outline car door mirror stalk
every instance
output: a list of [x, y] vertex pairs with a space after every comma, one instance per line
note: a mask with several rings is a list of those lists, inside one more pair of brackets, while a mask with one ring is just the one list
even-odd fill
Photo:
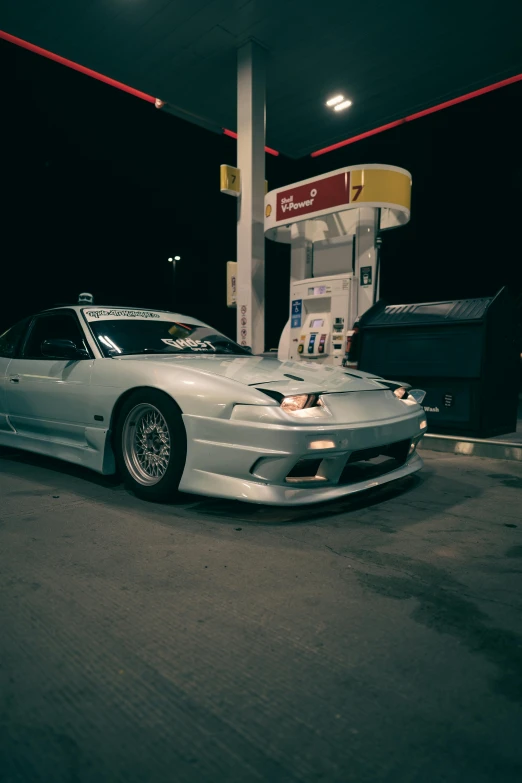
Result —
[[43, 341], [41, 348], [42, 355], [47, 358], [61, 360], [65, 359], [76, 360], [88, 358], [88, 352], [84, 349], [79, 349], [73, 341], [65, 339], [58, 339], [57, 338]]

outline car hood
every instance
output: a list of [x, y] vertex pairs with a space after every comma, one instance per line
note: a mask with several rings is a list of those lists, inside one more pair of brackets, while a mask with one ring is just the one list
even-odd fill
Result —
[[180, 355], [154, 355], [117, 357], [119, 361], [135, 361], [171, 365], [177, 369], [184, 368], [227, 378], [242, 384], [280, 392], [285, 395], [303, 393], [323, 392], [327, 393], [365, 391], [382, 391], [384, 387], [370, 375], [362, 372], [321, 364], [311, 361], [294, 362], [290, 361], [283, 362], [274, 357], [252, 356], [231, 357], [224, 355], [214, 356]]

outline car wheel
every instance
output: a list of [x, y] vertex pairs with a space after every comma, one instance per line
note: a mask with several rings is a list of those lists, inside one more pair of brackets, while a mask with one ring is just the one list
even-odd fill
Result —
[[177, 491], [186, 461], [186, 434], [180, 410], [174, 401], [164, 393], [152, 389], [134, 392], [124, 403], [117, 420], [114, 441], [117, 464], [126, 486], [138, 496], [144, 499], [162, 501], [172, 498]]

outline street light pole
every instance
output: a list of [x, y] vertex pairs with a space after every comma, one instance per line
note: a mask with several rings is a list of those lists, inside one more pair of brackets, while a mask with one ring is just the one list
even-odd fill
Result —
[[172, 269], [173, 275], [172, 273], [173, 291], [173, 305], [175, 310], [174, 302], [175, 296], [176, 273], [176, 262], [180, 261], [181, 257], [177, 254], [176, 256], [168, 258], [168, 262], [172, 264]]

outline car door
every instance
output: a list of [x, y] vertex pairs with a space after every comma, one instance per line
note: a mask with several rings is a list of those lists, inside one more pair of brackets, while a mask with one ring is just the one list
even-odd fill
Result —
[[[75, 311], [59, 310], [37, 316], [32, 322], [19, 355], [11, 360], [7, 370], [7, 381], [5, 385], [7, 411], [10, 423], [20, 435], [32, 438], [42, 438], [71, 445], [86, 446], [85, 429], [89, 415], [88, 396], [93, 360]], [[52, 339], [70, 340], [80, 349], [87, 351], [88, 357], [73, 360], [48, 358], [42, 351], [43, 342]]]
[[0, 434], [3, 430], [12, 433], [12, 429], [9, 425], [7, 417], [7, 401], [6, 388], [8, 381], [8, 369], [12, 359], [16, 356], [18, 348], [24, 337], [31, 319], [24, 319], [0, 336]]

